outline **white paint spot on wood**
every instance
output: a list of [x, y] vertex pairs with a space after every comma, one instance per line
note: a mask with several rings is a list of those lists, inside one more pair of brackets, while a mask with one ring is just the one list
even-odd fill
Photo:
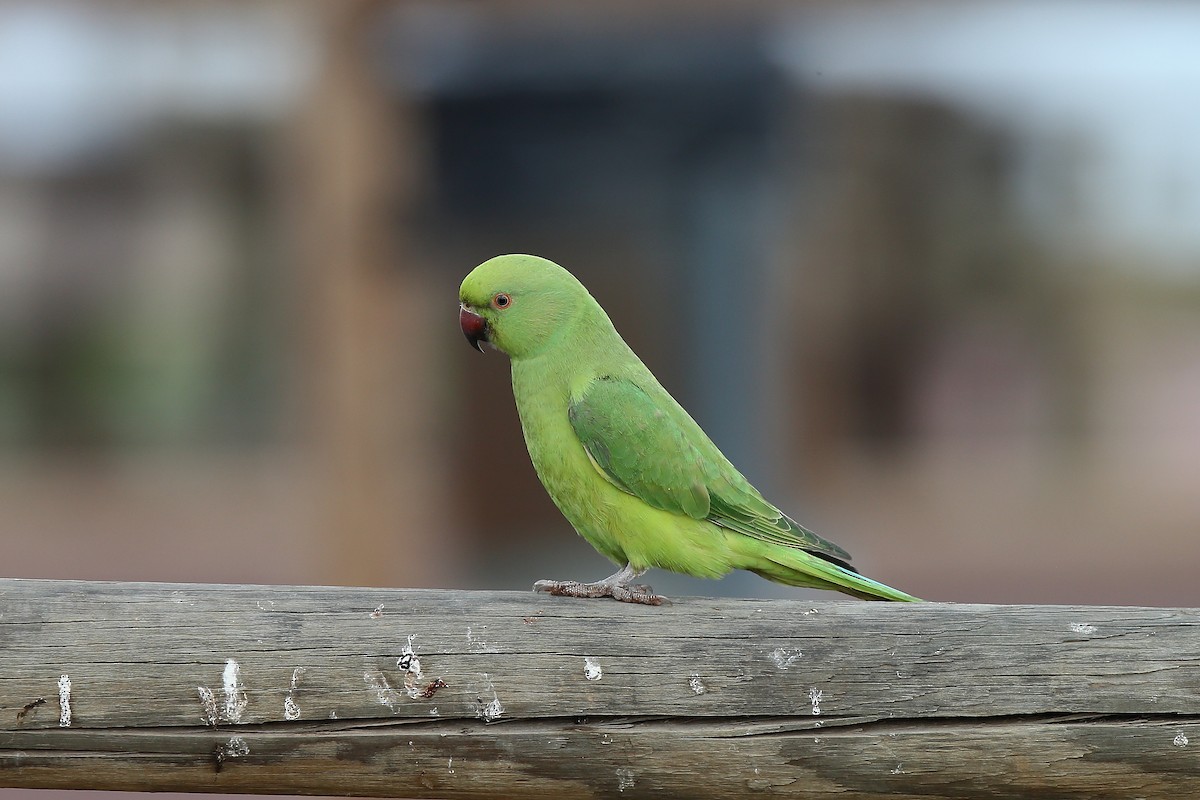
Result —
[[402, 650], [401, 655], [397, 660], [397, 668], [420, 675], [421, 671], [420, 661], [415, 652], [414, 643], [416, 635], [412, 634], [407, 637], [407, 643]]
[[585, 657], [584, 662], [584, 674], [587, 681], [597, 681], [602, 679], [602, 669], [598, 661], [591, 657]]
[[429, 711], [429, 715], [435, 717], [439, 716], [439, 712], [437, 707], [432, 707]]
[[217, 704], [214, 694], [210, 688], [203, 686], [198, 686], [197, 690], [204, 712], [203, 720], [206, 725], [213, 726], [217, 725], [218, 713]]
[[373, 619], [378, 619], [382, 617], [384, 612], [384, 604], [380, 603], [372, 612], [369, 613], [369, 617]]
[[811, 711], [814, 716], [821, 714], [820, 704], [823, 698], [823, 691], [814, 687], [809, 689], [809, 697], [811, 705]]
[[1095, 626], [1088, 623], [1072, 623], [1070, 626], [1070, 630], [1076, 633], [1088, 635], [1095, 633], [1097, 629]]
[[236, 736], [230, 738], [224, 750], [224, 758], [234, 758], [243, 757], [249, 755], [251, 750], [244, 738]]
[[1189, 744], [1189, 740], [1187, 736], [1181, 732], [1174, 737], [1173, 742], [1174, 746], [1182, 748], [1185, 747]]
[[902, 762], [898, 764], [897, 763], [896, 767], [890, 770], [890, 774], [895, 775], [899, 775], [904, 774], [903, 765]]
[[414, 646], [415, 634], [408, 636], [407, 642], [400, 656], [397, 660], [397, 667], [405, 671], [404, 684], [406, 694], [412, 699], [418, 698], [422, 690], [418, 684], [423, 676], [421, 663], [415, 652]]
[[223, 720], [230, 723], [239, 723], [248, 703], [240, 675], [240, 666], [234, 658], [228, 658], [223, 673], [223, 689], [225, 701], [222, 716]]
[[453, 763], [453, 757], [448, 758], [448, 774], [454, 774]]
[[802, 651], [798, 648], [783, 648], [781, 647], [776, 649], [769, 654], [770, 659], [778, 669], [785, 670], [792, 666], [802, 657]]
[[692, 692], [696, 695], [700, 695], [705, 694], [708, 689], [698, 674], [693, 674], [689, 680], [688, 685]]
[[502, 716], [504, 708], [498, 698], [493, 696], [493, 699], [484, 706], [482, 710], [481, 717], [485, 722], [489, 722]]
[[600, 742], [601, 745], [610, 745], [613, 741], [609, 735], [606, 733], [602, 735]]
[[300, 719], [301, 713], [295, 698], [301, 676], [306, 672], [306, 668], [302, 667], [298, 667], [293, 670], [289, 690], [284, 700], [284, 718], [289, 721]]
[[256, 605], [259, 610], [266, 611], [273, 611], [275, 605], [275, 601], [269, 599], [265, 601], [256, 601]]
[[617, 768], [616, 773], [618, 781], [618, 790], [622, 792], [635, 786], [635, 777], [633, 771], [628, 768]]
[[71, 694], [72, 688], [72, 684], [71, 680], [67, 674], [62, 674], [58, 681], [58, 686], [60, 710], [60, 716], [59, 723], [60, 727], [70, 727], [72, 723]]
[[490, 644], [484, 637], [487, 626], [483, 625], [477, 630], [473, 630], [472, 626], [467, 626], [466, 631], [466, 636], [469, 650], [474, 653], [491, 653], [498, 652], [497, 648]]
[[400, 701], [400, 696], [389, 684], [385, 676], [379, 671], [369, 672], [363, 674], [365, 684], [375, 691], [376, 701], [394, 711]]
[[490, 701], [484, 696], [476, 697], [475, 712], [476, 717], [486, 722], [490, 722], [502, 716], [504, 708], [498, 697], [492, 681], [488, 673], [482, 673], [484, 683], [481, 695], [491, 694]]

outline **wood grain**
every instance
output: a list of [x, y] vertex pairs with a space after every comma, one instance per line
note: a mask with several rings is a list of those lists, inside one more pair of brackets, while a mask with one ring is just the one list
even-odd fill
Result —
[[[275, 586], [217, 586], [0, 580], [0, 786], [464, 798], [725, 797], [744, 795], [857, 798], [1186, 797], [1200, 792], [1200, 612], [1194, 609], [986, 606], [685, 598], [660, 608], [512, 593]], [[70, 726], [61, 726], [60, 679], [70, 680]]]

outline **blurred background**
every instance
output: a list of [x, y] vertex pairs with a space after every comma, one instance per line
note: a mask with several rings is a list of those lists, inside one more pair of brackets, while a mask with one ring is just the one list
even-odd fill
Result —
[[[474, 265], [500, 252], [536, 252], [569, 267], [593, 292], [633, 347], [754, 483], [792, 515], [850, 550], [865, 573], [931, 600], [1200, 605], [1200, 156], [1200, 6], [1162, 2], [778, 3], [320, 2], [76, 2], [0, 4], [0, 574], [14, 577], [526, 589], [538, 578], [601, 578], [613, 568], [573, 533], [539, 486], [522, 443], [503, 355], [473, 353], [457, 328], [457, 284]], [[707, 583], [656, 573], [648, 577], [665, 594], [806, 595], [745, 574]]]

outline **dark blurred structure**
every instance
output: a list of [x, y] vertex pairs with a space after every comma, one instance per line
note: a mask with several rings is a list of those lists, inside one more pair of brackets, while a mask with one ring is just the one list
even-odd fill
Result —
[[[1200, 20], [1190, 7], [1153, 4], [1076, 11], [1068, 4], [707, 5], [394, 4], [377, 2], [111, 3], [8, 4], [0, 9], [0, 497], [6, 515], [0, 557], [6, 575], [126, 579], [522, 587], [541, 577], [599, 577], [607, 567], [560, 519], [528, 466], [501, 356], [471, 353], [454, 326], [457, 284], [472, 266], [499, 252], [536, 252], [565, 264], [589, 286], [635, 349], [750, 478], [781, 505], [848, 548], [869, 573], [928, 598], [994, 602], [1197, 603], [1189, 570], [1200, 554], [1200, 152], [1200, 115], [1186, 98], [1200, 61], [1177, 32]], [[794, 593], [745, 575], [713, 584], [654, 576], [662, 592]], [[1047, 34], [1047, 19], [1078, 31], [1069, 43]]]

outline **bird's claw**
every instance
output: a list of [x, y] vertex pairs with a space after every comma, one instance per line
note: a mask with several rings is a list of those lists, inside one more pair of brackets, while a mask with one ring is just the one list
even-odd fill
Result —
[[627, 602], [657, 606], [672, 603], [667, 597], [655, 593], [652, 587], [648, 585], [616, 585], [612, 587], [611, 597], [616, 600]]
[[583, 583], [575, 581], [563, 581], [541, 580], [535, 583], [533, 588], [534, 592], [545, 592], [552, 595], [582, 598], [599, 598], [608, 597], [618, 601], [656, 606], [670, 603], [668, 598], [654, 593], [652, 587], [645, 585], [631, 585], [601, 581], [593, 583]]

